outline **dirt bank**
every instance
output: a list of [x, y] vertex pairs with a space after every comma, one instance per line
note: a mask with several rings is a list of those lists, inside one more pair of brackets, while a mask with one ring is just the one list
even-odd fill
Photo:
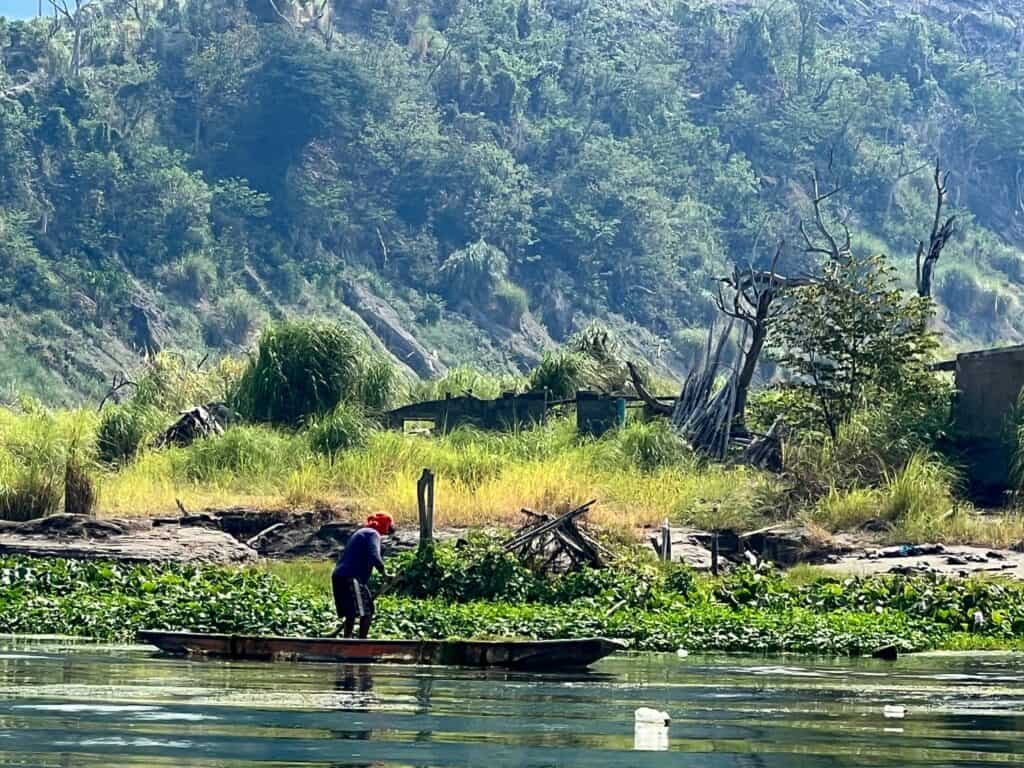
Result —
[[[322, 507], [310, 510], [264, 510], [236, 507], [163, 518], [98, 519], [62, 514], [24, 523], [0, 522], [0, 553], [87, 559], [111, 559], [132, 562], [175, 561], [179, 562], [244, 563], [263, 558], [286, 559], [301, 557], [332, 559], [339, 555], [352, 532], [360, 526], [361, 516], [353, 509]], [[784, 568], [807, 562], [837, 574], [934, 573], [951, 576], [997, 575], [1024, 580], [1024, 551], [960, 545], [923, 544], [883, 546], [865, 535], [840, 535], [823, 542], [798, 524], [785, 524], [750, 532], [723, 531], [717, 535], [721, 569], [726, 570], [742, 563], [769, 560]], [[672, 558], [702, 572], [711, 570], [712, 533], [688, 528], [671, 528]], [[384, 541], [386, 550], [412, 549], [418, 542], [418, 530], [405, 527]], [[660, 529], [638, 530], [639, 542], [657, 552], [662, 544]], [[446, 529], [435, 532], [437, 540], [450, 540], [465, 536], [467, 529]]]
[[[100, 520], [83, 516], [61, 514], [23, 523], [0, 522], [0, 553], [84, 559], [110, 559], [131, 562], [175, 561], [179, 562], [242, 563], [264, 557], [282, 559], [302, 557], [337, 558], [352, 532], [359, 527], [358, 516], [350, 510], [324, 507], [306, 511], [264, 510], [236, 507], [173, 517]], [[403, 530], [386, 540], [385, 548], [392, 551], [417, 546], [417, 530]], [[465, 535], [465, 530], [438, 531], [437, 538], [443, 540]]]

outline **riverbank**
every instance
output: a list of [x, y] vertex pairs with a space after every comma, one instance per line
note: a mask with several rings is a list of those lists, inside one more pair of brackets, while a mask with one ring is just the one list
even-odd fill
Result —
[[[441, 568], [427, 571], [409, 555], [399, 567], [410, 579], [398, 595], [381, 597], [373, 635], [384, 637], [485, 638], [492, 637], [556, 638], [601, 635], [625, 639], [637, 650], [783, 652], [862, 656], [889, 644], [905, 652], [935, 649], [1024, 649], [1024, 586], [983, 581], [947, 580], [934, 577], [876, 577], [840, 580], [804, 573], [798, 578], [743, 567], [724, 578], [696, 577], [686, 569], [615, 569], [532, 581], [521, 571], [483, 556], [468, 561], [443, 560]], [[302, 561], [243, 566], [145, 565], [10, 557], [0, 558], [0, 633], [54, 633], [129, 642], [140, 628], [218, 632], [320, 636], [334, 627], [329, 591], [329, 563]], [[432, 591], [431, 598], [411, 597], [410, 592]]]
[[935, 455], [915, 454], [903, 461], [882, 462], [863, 424], [845, 426], [833, 445], [794, 442], [787, 451], [788, 471], [780, 475], [733, 463], [711, 463], [691, 453], [665, 422], [636, 420], [598, 439], [578, 434], [573, 419], [553, 417], [545, 424], [504, 434], [465, 428], [434, 437], [366, 428], [356, 443], [325, 451], [315, 432], [243, 424], [185, 446], [154, 447], [145, 442], [131, 457], [96, 461], [106, 443], [119, 411], [101, 415], [86, 410], [17, 412], [0, 407], [0, 489], [0, 518], [18, 519], [67, 510], [60, 498], [69, 457], [85, 465], [95, 491], [95, 512], [101, 519], [154, 518], [179, 515], [180, 505], [192, 513], [240, 508], [263, 510], [331, 509], [349, 521], [380, 510], [390, 513], [403, 526], [416, 525], [416, 482], [425, 466], [436, 475], [436, 527], [519, 526], [523, 507], [549, 512], [598, 498], [589, 520], [624, 539], [668, 519], [674, 527], [750, 531], [785, 521], [798, 521], [825, 537], [840, 533], [869, 531], [881, 544], [930, 541], [1007, 548], [1024, 540], [1024, 518], [1014, 509], [984, 515], [956, 496], [957, 477]]

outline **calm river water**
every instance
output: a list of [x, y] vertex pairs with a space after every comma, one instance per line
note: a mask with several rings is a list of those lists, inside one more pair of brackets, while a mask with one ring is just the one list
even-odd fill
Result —
[[[428, 668], [175, 660], [155, 657], [146, 648], [87, 645], [63, 640], [0, 639], [0, 766], [344, 766], [457, 766], [510, 767], [753, 766], [796, 768], [811, 766], [974, 766], [1024, 763], [1024, 656], [986, 654], [911, 656], [894, 664], [789, 658], [633, 655], [605, 660], [589, 674], [531, 675]], [[667, 711], [672, 719], [666, 751], [635, 751], [634, 711], [641, 706]]]

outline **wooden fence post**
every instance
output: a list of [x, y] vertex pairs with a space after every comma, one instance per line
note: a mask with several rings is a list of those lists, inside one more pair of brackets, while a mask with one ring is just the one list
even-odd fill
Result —
[[665, 520], [661, 528], [661, 559], [666, 562], [671, 562], [672, 558], [672, 552], [671, 531], [668, 519]]
[[711, 569], [712, 575], [717, 577], [719, 574], [719, 545], [718, 532], [717, 530], [712, 533], [711, 546]]
[[419, 549], [433, 545], [434, 491], [434, 475], [431, 470], [425, 468], [417, 483], [417, 496], [419, 520]]

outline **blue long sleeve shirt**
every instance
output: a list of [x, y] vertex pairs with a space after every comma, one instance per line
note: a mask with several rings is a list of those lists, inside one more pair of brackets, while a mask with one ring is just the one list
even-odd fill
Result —
[[346, 578], [354, 578], [363, 583], [368, 583], [373, 568], [378, 566], [383, 572], [384, 566], [381, 554], [381, 536], [375, 529], [364, 527], [353, 533], [348, 542], [334, 569], [334, 574]]

